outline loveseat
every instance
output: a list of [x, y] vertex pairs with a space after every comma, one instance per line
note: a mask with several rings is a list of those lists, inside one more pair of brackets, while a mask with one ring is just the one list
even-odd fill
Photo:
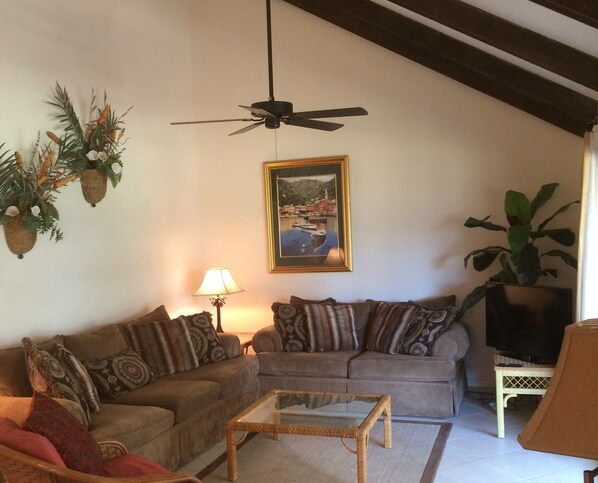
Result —
[[[129, 373], [131, 380], [120, 380], [109, 374], [105, 379], [94, 379], [94, 372], [90, 373], [97, 389], [99, 380], [108, 385], [99, 392], [99, 411], [95, 412], [68, 398], [56, 399], [83, 422], [97, 441], [115, 440], [125, 445], [128, 451], [153, 461], [170, 470], [176, 470], [224, 437], [226, 421], [252, 403], [258, 396], [258, 363], [255, 356], [242, 354], [238, 337], [228, 334], [219, 334], [220, 343], [207, 329], [198, 345], [196, 338], [186, 335], [185, 343], [191, 343], [192, 351], [185, 356], [191, 358], [192, 369], [182, 371], [175, 369], [185, 362], [180, 347], [173, 347], [171, 360], [166, 360], [167, 374], [144, 378], [134, 371]], [[154, 338], [148, 327], [174, 327], [165, 308], [161, 306], [145, 316], [127, 323], [111, 324], [89, 332], [71, 335], [59, 335], [49, 340], [35, 344], [38, 353], [56, 354], [57, 349], [66, 350], [91, 371], [95, 367], [102, 376], [107, 361], [118, 361], [120, 357], [130, 357], [131, 351], [140, 340], [145, 344], [144, 357], [160, 356], [158, 349], [151, 344], [173, 345], [174, 338]], [[8, 417], [22, 424], [27, 417], [32, 398], [32, 387], [28, 374], [32, 371], [26, 362], [23, 347], [0, 349], [0, 417]], [[189, 324], [189, 333], [194, 327], [190, 318], [199, 316], [203, 324], [211, 327], [209, 313], [204, 313], [185, 319], [177, 318], [179, 325]], [[131, 337], [136, 332], [144, 337]]]
[[[314, 301], [292, 296], [289, 304], [273, 303], [274, 324], [261, 329], [253, 336], [253, 348], [259, 361], [259, 382], [261, 395], [272, 389], [281, 389], [390, 394], [393, 415], [445, 418], [456, 415], [466, 389], [464, 358], [469, 346], [469, 337], [465, 326], [456, 319], [455, 296], [434, 297], [414, 302], [391, 303], [369, 300], [365, 302], [341, 304], [332, 299]], [[335, 351], [323, 346], [309, 348], [310, 338], [319, 338], [335, 346]], [[329, 328], [326, 320], [328, 316], [336, 322], [336, 329]], [[323, 326], [331, 329], [328, 334], [317, 333]], [[354, 342], [348, 335], [354, 328]], [[344, 306], [352, 309], [336, 309]]]

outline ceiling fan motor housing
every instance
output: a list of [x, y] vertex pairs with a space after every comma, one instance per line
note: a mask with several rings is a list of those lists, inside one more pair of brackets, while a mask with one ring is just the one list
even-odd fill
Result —
[[293, 114], [293, 103], [285, 101], [270, 100], [266, 101], [258, 102], [251, 104], [251, 107], [264, 110], [276, 117], [280, 119], [282, 117], [289, 116]]

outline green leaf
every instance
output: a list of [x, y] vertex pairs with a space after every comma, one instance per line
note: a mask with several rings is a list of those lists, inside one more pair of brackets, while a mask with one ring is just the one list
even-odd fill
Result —
[[505, 227], [491, 223], [486, 221], [490, 218], [490, 215], [481, 220], [471, 217], [468, 218], [464, 224], [465, 227], [471, 228], [475, 228], [479, 227], [484, 228], [488, 230], [495, 231], [508, 231]]
[[521, 225], [516, 225], [509, 228], [507, 237], [509, 245], [514, 255], [515, 254], [520, 253], [525, 247], [529, 242], [530, 235], [531, 231], [531, 225], [527, 224]]
[[[464, 259], [464, 265], [466, 269], [468, 262], [471, 257], [474, 258], [473, 262], [475, 270], [479, 271], [483, 270], [489, 266], [494, 260], [499, 253], [504, 252], [508, 252], [509, 250], [503, 247], [499, 246], [489, 246], [482, 249], [477, 249], [469, 253]], [[486, 260], [489, 262], [485, 265]]]
[[553, 219], [560, 214], [568, 210], [568, 208], [574, 204], [580, 204], [579, 200], [576, 200], [561, 207], [552, 215], [541, 223], [538, 227], [538, 231], [542, 231], [547, 224]]
[[540, 258], [538, 248], [530, 244], [527, 244], [521, 252], [517, 254], [513, 254], [512, 259], [519, 282], [523, 284], [534, 284], [537, 280], [541, 269], [540, 264]]
[[549, 237], [556, 242], [564, 246], [570, 246], [574, 245], [576, 237], [574, 233], [570, 229], [566, 228], [562, 228], [558, 229], [547, 230], [532, 232], [531, 234], [531, 238], [534, 239], [545, 237]]
[[501, 272], [497, 275], [497, 279], [494, 281], [500, 281], [504, 283], [518, 283], [518, 279], [517, 275], [513, 270], [506, 254], [502, 254], [499, 260], [501, 267]]
[[482, 285], [475, 288], [465, 297], [459, 310], [460, 315], [464, 314], [468, 310], [474, 306], [483, 299], [486, 295], [486, 285]]
[[510, 225], [525, 225], [530, 223], [531, 219], [531, 205], [526, 195], [520, 192], [509, 190], [505, 195], [504, 210]]
[[565, 264], [576, 269], [577, 269], [577, 259], [562, 250], [555, 249], [549, 251], [542, 254], [542, 257], [547, 256], [557, 257], [562, 259]]
[[554, 192], [559, 185], [558, 183], [550, 183], [542, 186], [534, 198], [531, 203], [531, 218], [533, 219], [539, 208], [552, 198]]

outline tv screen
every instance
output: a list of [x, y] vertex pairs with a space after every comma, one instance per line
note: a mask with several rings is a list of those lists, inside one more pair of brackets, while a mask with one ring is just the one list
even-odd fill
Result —
[[573, 323], [572, 293], [571, 289], [530, 285], [507, 284], [488, 281], [486, 285], [486, 345], [507, 353], [512, 357], [527, 361], [541, 363], [553, 363], [557, 361], [563, 338], [565, 326]]

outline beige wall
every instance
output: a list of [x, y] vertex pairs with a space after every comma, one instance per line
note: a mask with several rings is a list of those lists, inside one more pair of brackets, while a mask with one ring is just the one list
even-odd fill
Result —
[[[471, 249], [503, 241], [489, 233], [462, 228], [466, 216], [500, 215], [504, 190], [517, 188], [532, 195], [543, 182], [561, 182], [554, 208], [579, 196], [582, 140], [278, 1], [273, 1], [275, 82], [276, 98], [293, 102], [298, 110], [363, 105], [371, 115], [347, 120], [344, 129], [330, 133], [285, 126], [275, 132], [262, 128], [231, 138], [226, 134], [242, 126], [235, 123], [180, 127], [167, 125], [175, 120], [245, 117], [238, 106], [268, 98], [263, 4], [262, 0], [136, 1], [102, 3], [61, 0], [51, 3], [16, 0], [0, 0], [1, 105], [0, 134], [11, 147], [26, 150], [39, 130], [51, 124], [51, 109], [44, 104], [56, 79], [67, 86], [84, 113], [90, 87], [107, 90], [115, 106], [135, 105], [127, 121], [129, 137], [123, 183], [93, 210], [83, 202], [78, 185], [65, 189], [59, 203], [66, 240], [56, 245], [43, 237], [23, 261], [0, 249], [0, 294], [2, 306], [0, 345], [11, 345], [25, 335], [41, 336], [77, 330], [137, 315], [164, 302], [172, 314], [210, 307], [206, 298], [192, 299], [189, 295], [200, 282], [202, 271], [212, 266], [228, 266], [245, 292], [230, 296], [222, 314], [225, 330], [254, 330], [271, 322], [270, 304], [294, 294], [309, 297], [330, 296], [349, 301], [367, 298], [404, 300], [454, 292], [460, 298], [489, 275], [463, 269], [463, 258]], [[263, 161], [347, 154], [349, 158], [354, 272], [319, 274], [268, 274], [267, 261]], [[466, 318], [474, 343], [468, 359], [468, 374], [471, 385], [492, 385], [491, 350], [484, 347], [483, 311], [476, 309]], [[575, 275], [565, 267], [557, 284], [573, 286]], [[577, 210], [561, 219], [572, 227], [578, 221]]]

